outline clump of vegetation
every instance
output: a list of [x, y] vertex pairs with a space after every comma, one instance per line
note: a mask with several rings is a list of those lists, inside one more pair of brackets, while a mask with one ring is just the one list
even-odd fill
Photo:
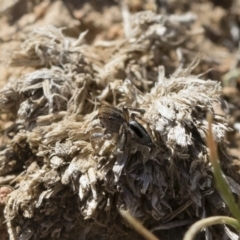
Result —
[[[19, 49], [12, 53], [10, 64], [15, 67], [32, 67], [29, 72], [9, 81], [0, 92], [0, 111], [12, 120], [10, 126], [4, 130], [5, 137], [0, 150], [0, 176], [11, 176], [6, 183], [13, 187], [4, 206], [4, 214], [10, 239], [95, 239], [99, 237], [110, 239], [140, 239], [132, 226], [148, 239], [162, 238], [163, 231], [171, 229], [170, 238], [181, 239], [183, 234], [178, 233], [180, 227], [184, 233], [194, 222], [200, 229], [214, 223], [229, 223], [239, 230], [238, 208], [234, 202], [231, 191], [239, 196], [238, 185], [231, 175], [223, 175], [217, 163], [231, 164], [232, 159], [228, 156], [225, 141], [225, 134], [229, 130], [226, 115], [216, 112], [216, 106], [220, 108], [222, 88], [220, 82], [202, 79], [200, 75], [193, 74], [194, 69], [210, 60], [205, 58], [201, 62], [198, 55], [187, 67], [183, 68], [186, 53], [184, 49], [189, 47], [196, 48], [191, 39], [203, 29], [193, 30], [196, 15], [191, 13], [179, 15], [171, 14], [167, 15], [149, 11], [142, 11], [132, 14], [124, 4], [121, 8], [123, 37], [112, 41], [87, 41], [89, 31], [81, 31], [78, 38], [68, 37], [68, 32], [51, 25], [37, 28], [29, 33]], [[206, 240], [217, 235], [216, 229], [205, 229], [201, 237]], [[235, 234], [223, 224], [218, 230], [223, 235]], [[223, 218], [208, 218], [221, 210]], [[208, 112], [213, 115], [211, 124], [206, 119]], [[222, 176], [228, 181], [230, 189], [225, 186]], [[195, 221], [206, 218], [204, 225]], [[237, 220], [228, 217], [231, 212]], [[71, 26], [72, 32], [77, 29]]]

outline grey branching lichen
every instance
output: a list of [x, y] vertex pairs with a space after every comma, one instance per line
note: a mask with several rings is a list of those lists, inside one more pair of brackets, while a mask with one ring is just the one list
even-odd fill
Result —
[[[107, 42], [98, 42], [91, 46], [84, 43], [85, 32], [76, 40], [65, 37], [60, 30], [52, 27], [36, 30], [24, 43], [21, 50], [13, 55], [12, 64], [17, 65], [38, 67], [36, 71], [8, 83], [0, 92], [0, 108], [2, 112], [11, 113], [15, 118], [13, 125], [7, 132], [11, 140], [0, 152], [0, 174], [5, 175], [17, 170], [20, 174], [14, 181], [15, 190], [11, 193], [5, 208], [8, 229], [11, 239], [94, 239], [97, 235], [107, 239], [120, 239], [132, 230], [119, 214], [118, 209], [127, 209], [149, 229], [177, 220], [200, 218], [206, 215], [205, 199], [215, 191], [205, 140], [207, 127], [206, 116], [208, 111], [214, 112], [213, 104], [218, 103], [222, 87], [217, 81], [206, 81], [190, 75], [190, 70], [179, 70], [170, 77], [166, 78], [160, 65], [164, 65], [164, 61], [171, 61], [166, 57], [179, 46], [183, 46], [188, 40], [188, 29], [195, 16], [161, 16], [146, 11], [132, 16], [124, 8], [123, 15], [126, 38], [115, 43]], [[126, 128], [120, 127], [119, 132], [107, 131], [99, 120], [98, 110], [104, 104], [116, 107], [121, 110], [126, 106], [145, 110], [145, 114], [129, 110], [129, 121], [122, 121]], [[227, 123], [224, 117], [216, 114], [213, 125], [213, 131], [218, 145], [223, 145]], [[149, 147], [136, 141], [135, 133], [141, 137], [140, 125], [152, 139], [153, 145]], [[106, 59], [101, 59], [99, 52], [106, 52]], [[123, 149], [119, 149], [119, 141], [124, 141]], [[134, 123], [129, 123], [135, 114]], [[223, 201], [217, 196], [218, 201]]]

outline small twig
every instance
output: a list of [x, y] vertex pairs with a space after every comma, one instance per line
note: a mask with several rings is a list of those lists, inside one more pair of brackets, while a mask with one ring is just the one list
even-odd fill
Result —
[[184, 220], [171, 222], [164, 224], [162, 224], [153, 228], [150, 230], [151, 232], [159, 230], [164, 230], [178, 227], [191, 224], [195, 221], [192, 219], [189, 220]]
[[178, 215], [185, 210], [190, 206], [191, 206], [193, 202], [192, 201], [191, 199], [188, 201], [173, 212], [165, 217], [164, 220], [164, 222], [168, 222], [169, 221]]

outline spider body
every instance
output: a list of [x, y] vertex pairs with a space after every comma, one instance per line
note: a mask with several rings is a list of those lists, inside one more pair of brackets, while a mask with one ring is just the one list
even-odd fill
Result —
[[118, 133], [120, 137], [120, 150], [122, 151], [126, 146], [128, 139], [130, 139], [141, 145], [147, 146], [149, 147], [153, 147], [154, 145], [150, 136], [143, 126], [137, 121], [133, 118], [134, 114], [131, 115], [133, 116], [129, 116], [129, 109], [143, 114], [145, 111], [141, 109], [128, 108], [124, 107], [123, 110], [110, 106], [103, 105], [100, 109], [98, 115], [98, 117], [100, 120], [101, 125], [105, 128], [107, 133]]

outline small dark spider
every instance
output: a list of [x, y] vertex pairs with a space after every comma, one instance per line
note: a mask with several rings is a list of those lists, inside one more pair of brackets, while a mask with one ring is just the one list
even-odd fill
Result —
[[131, 108], [123, 107], [123, 111], [117, 108], [111, 106], [103, 105], [99, 110], [98, 117], [100, 120], [102, 126], [106, 129], [106, 133], [118, 133], [120, 137], [120, 145], [119, 150], [121, 151], [126, 147], [127, 139], [129, 138], [139, 144], [142, 145], [152, 148], [154, 145], [150, 136], [143, 126], [138, 122], [134, 119], [134, 115], [133, 113], [130, 117], [129, 115], [129, 111], [127, 110], [132, 110], [139, 113], [144, 114], [145, 112], [144, 110], [140, 109]]

